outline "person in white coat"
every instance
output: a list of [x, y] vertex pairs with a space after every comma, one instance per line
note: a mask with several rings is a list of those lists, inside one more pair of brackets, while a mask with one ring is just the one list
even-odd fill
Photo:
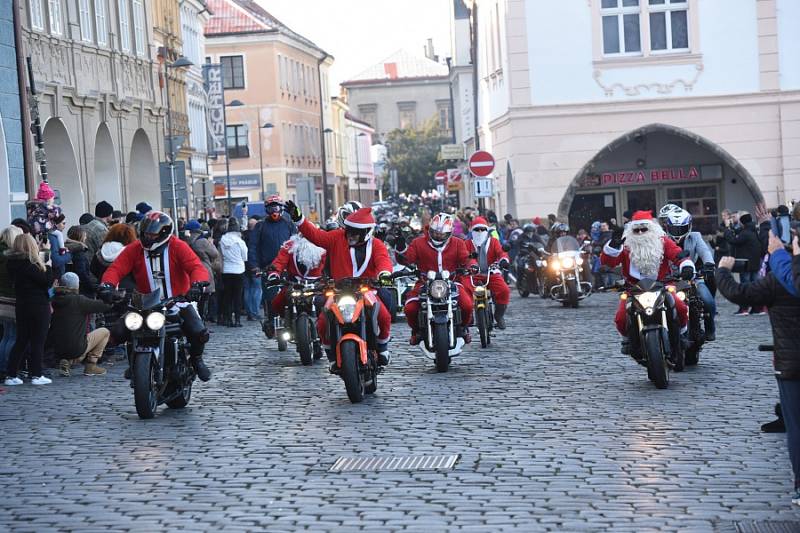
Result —
[[246, 243], [242, 240], [238, 219], [231, 217], [228, 222], [227, 232], [220, 238], [219, 245], [223, 261], [223, 292], [222, 290], [223, 325], [230, 327], [242, 327], [240, 317], [242, 308], [243, 288], [243, 282], [246, 262], [248, 258], [248, 251]]

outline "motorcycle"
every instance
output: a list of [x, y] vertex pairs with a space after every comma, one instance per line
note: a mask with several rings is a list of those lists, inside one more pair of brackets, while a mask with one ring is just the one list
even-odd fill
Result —
[[325, 307], [330, 343], [334, 347], [339, 374], [344, 383], [348, 397], [353, 404], [363, 401], [365, 394], [373, 394], [377, 389], [378, 375], [382, 370], [378, 363], [378, 356], [376, 350], [376, 333], [374, 327], [377, 319], [372, 314], [377, 312], [376, 305], [379, 301], [375, 289], [383, 287], [377, 281], [359, 278], [344, 278], [334, 282], [329, 282], [325, 291], [326, 302]]
[[320, 285], [317, 281], [307, 280], [301, 283], [289, 280], [284, 280], [267, 284], [268, 287], [287, 287], [285, 312], [283, 317], [277, 316], [273, 318], [275, 331], [279, 351], [286, 351], [290, 342], [294, 343], [301, 360], [301, 364], [305, 366], [312, 365], [314, 360], [322, 359], [323, 352], [321, 344], [315, 325], [319, 310], [317, 304], [317, 297], [321, 295], [324, 285]]
[[[403, 309], [410, 291], [414, 288], [416, 280], [413, 275], [402, 275], [395, 277], [393, 276], [394, 282], [393, 286], [384, 288], [391, 293], [395, 304], [391, 310], [392, 322], [400, 321], [400, 317], [404, 316]], [[405, 267], [398, 264], [393, 267], [394, 274], [406, 271]]]
[[494, 326], [494, 304], [491, 292], [488, 286], [491, 274], [501, 273], [501, 270], [496, 262], [489, 266], [488, 274], [470, 275], [470, 279], [473, 287], [473, 295], [475, 319], [474, 322], [479, 332], [481, 345], [482, 348], [487, 348], [491, 343], [491, 337]]
[[531, 293], [540, 294], [540, 271], [542, 267], [542, 261], [540, 258], [544, 252], [544, 247], [539, 243], [526, 243], [521, 245], [519, 254], [516, 259], [516, 287], [520, 297], [527, 298]]
[[697, 284], [702, 278], [697, 277], [693, 280], [679, 280], [675, 282], [676, 297], [686, 303], [689, 311], [688, 334], [688, 345], [684, 351], [685, 355], [684, 362], [686, 366], [696, 366], [699, 362], [699, 356], [706, 339], [704, 328], [705, 320], [705, 310], [703, 302], [698, 293], [697, 288]]
[[130, 333], [130, 340], [126, 345], [131, 385], [134, 391], [134, 401], [138, 416], [143, 419], [154, 418], [158, 405], [164, 404], [173, 409], [183, 409], [190, 401], [193, 383], [196, 377], [195, 371], [189, 360], [187, 342], [181, 328], [180, 317], [174, 308], [177, 304], [186, 303], [192, 305], [185, 297], [181, 296], [161, 300], [160, 289], [148, 294], [132, 293], [126, 300], [126, 311], [123, 320], [124, 325]]
[[429, 271], [419, 278], [423, 281], [419, 295], [420, 310], [418, 330], [423, 333], [423, 341], [419, 346], [426, 357], [434, 360], [438, 372], [447, 372], [452, 358], [461, 354], [465, 343], [461, 329], [462, 317], [458, 301], [459, 289], [453, 278], [453, 274], [465, 274], [467, 270], [460, 270], [454, 273], [444, 270], [439, 272]]
[[556, 240], [556, 252], [550, 254], [545, 264], [551, 269], [554, 283], [549, 287], [549, 295], [551, 299], [561, 302], [565, 307], [577, 308], [580, 300], [589, 296], [592, 291], [592, 284], [584, 279], [584, 266], [586, 262], [584, 256], [584, 249], [573, 236], [563, 236]]
[[674, 303], [676, 288], [652, 279], [643, 279], [621, 294], [621, 299], [626, 302], [629, 330], [629, 340], [632, 354], [635, 360], [647, 368], [649, 379], [660, 389], [668, 388], [670, 370], [681, 371], [684, 366], [684, 355], [680, 337], [680, 329]]

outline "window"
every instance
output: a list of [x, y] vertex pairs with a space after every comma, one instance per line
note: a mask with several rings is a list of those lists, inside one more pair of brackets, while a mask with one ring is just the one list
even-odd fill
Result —
[[146, 41], [145, 18], [144, 5], [142, 0], [133, 0], [133, 11], [134, 33], [136, 54], [144, 57], [146, 49]]
[[399, 118], [399, 129], [416, 129], [416, 102], [398, 102]]
[[705, 235], [710, 235], [716, 232], [719, 214], [718, 207], [718, 190], [715, 184], [699, 186], [672, 188], [667, 190], [667, 201], [676, 204], [689, 212], [693, 218], [693, 230]]
[[616, 54], [636, 54], [641, 52], [640, 11], [639, 0], [601, 0], [601, 5], [603, 40], [603, 50], [605, 55]]
[[279, 85], [282, 92], [285, 88], [285, 72], [283, 59], [284, 59], [282, 55], [278, 55], [279, 77]]
[[685, 50], [689, 49], [688, 33], [687, 0], [649, 0], [650, 45], [651, 51], [680, 50]]
[[449, 102], [437, 102], [437, 116], [438, 126], [441, 131], [450, 131], [450, 109]]
[[79, 10], [80, 28], [81, 40], [88, 42], [92, 42], [93, 38], [92, 31], [93, 26], [92, 21], [90, 0], [79, 0]]
[[223, 72], [223, 81], [225, 89], [244, 89], [245, 87], [243, 61], [243, 56], [221, 56], [220, 60]]
[[108, 38], [107, 16], [105, 0], [96, 0], [95, 7], [95, 13], [97, 36], [97, 43], [104, 46], [107, 44]]
[[119, 21], [120, 29], [120, 46], [123, 52], [130, 52], [131, 48], [130, 44], [130, 18], [127, 0], [118, 0]]
[[227, 125], [226, 136], [228, 158], [249, 158], [248, 135], [247, 125]]
[[30, 13], [30, 17], [31, 25], [32, 29], [42, 31], [44, 30], [44, 20], [43, 7], [42, 0], [29, 0]]
[[49, 0], [48, 4], [49, 6], [49, 13], [50, 33], [54, 35], [62, 35], [63, 31], [62, 26], [61, 5], [60, 0]]

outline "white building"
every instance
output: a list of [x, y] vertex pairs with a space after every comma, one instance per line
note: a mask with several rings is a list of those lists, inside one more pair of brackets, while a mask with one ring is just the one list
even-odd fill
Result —
[[793, 0], [569, 0], [543, 3], [532, 0], [475, 0], [472, 14], [478, 37], [477, 62], [479, 92], [478, 121], [482, 148], [492, 151], [497, 159], [495, 210], [527, 218], [552, 212], [582, 228], [593, 220], [620, 215], [628, 209], [653, 209], [669, 200], [683, 205], [693, 213], [701, 230], [712, 228], [722, 208], [749, 209], [762, 200], [771, 205], [800, 198], [800, 36], [795, 27], [800, 17], [800, 2]]
[[347, 200], [357, 200], [369, 206], [376, 198], [376, 187], [373, 160], [371, 153], [372, 139], [375, 130], [367, 123], [353, 116], [349, 112], [344, 115], [346, 119], [344, 143], [347, 147], [348, 187], [349, 195]]

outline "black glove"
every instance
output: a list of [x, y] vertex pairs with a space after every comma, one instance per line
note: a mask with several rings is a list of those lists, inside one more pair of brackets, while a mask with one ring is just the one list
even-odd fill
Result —
[[684, 266], [681, 270], [680, 275], [681, 279], [688, 281], [693, 279], [695, 275], [695, 271], [693, 267], [691, 266]]
[[608, 241], [608, 246], [614, 249], [621, 249], [624, 244], [625, 240], [625, 238], [620, 236], [618, 237], [611, 237], [613, 238]]
[[394, 241], [394, 246], [396, 250], [401, 250], [401, 251], [406, 249], [406, 241], [403, 235], [397, 235]]
[[188, 300], [196, 302], [200, 300], [203, 295], [205, 291], [205, 284], [194, 282], [185, 296]]
[[509, 260], [505, 258], [502, 258], [498, 263], [499, 267], [502, 269], [507, 270], [509, 266]]
[[300, 222], [303, 216], [301, 210], [293, 201], [289, 200], [285, 204], [285, 210], [290, 216], [293, 222]]
[[387, 272], [381, 272], [380, 274], [379, 272], [378, 280], [381, 285], [385, 286], [389, 286], [393, 285], [393, 282], [391, 273]]
[[471, 273], [475, 274], [479, 273], [480, 269], [478, 265], [476, 264], [474, 264], [470, 266], [469, 269]]
[[97, 290], [97, 295], [100, 300], [107, 304], [113, 303], [115, 288], [111, 284], [105, 283], [99, 286]]

